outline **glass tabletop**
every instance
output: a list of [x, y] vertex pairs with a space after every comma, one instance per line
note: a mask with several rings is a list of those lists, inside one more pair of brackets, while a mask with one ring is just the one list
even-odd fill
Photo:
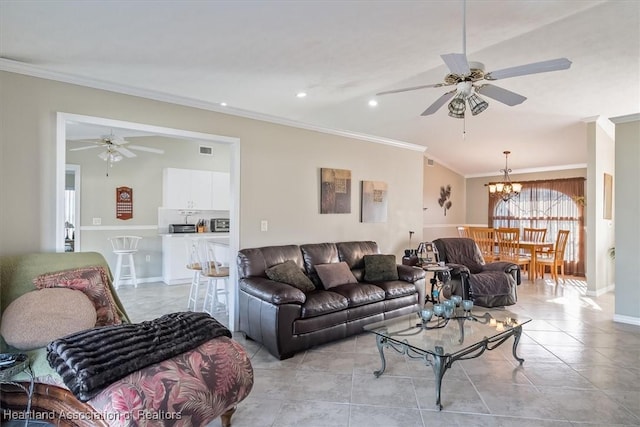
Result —
[[454, 354], [473, 346], [485, 340], [494, 338], [499, 339], [500, 334], [506, 337], [513, 335], [514, 329], [532, 320], [504, 309], [494, 309], [476, 308], [470, 312], [466, 312], [458, 308], [454, 314], [454, 318], [447, 319], [440, 317], [434, 317], [428, 322], [423, 322], [419, 313], [415, 313], [366, 325], [364, 329], [384, 338], [406, 345], [418, 351], [436, 354]]

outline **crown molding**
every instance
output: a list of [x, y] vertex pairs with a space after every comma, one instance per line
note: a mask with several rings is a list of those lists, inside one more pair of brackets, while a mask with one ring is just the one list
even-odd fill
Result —
[[[579, 164], [573, 164], [563, 165], [544, 167], [530, 168], [518, 169], [512, 170], [509, 174], [510, 176], [513, 175], [529, 173], [535, 173], [555, 171], [563, 170], [580, 169], [588, 168], [586, 163], [581, 163]], [[471, 174], [463, 176], [466, 178], [471, 178], [490, 177], [503, 176], [499, 173], [491, 172], [492, 173], [487, 173]]]
[[609, 118], [609, 120], [615, 124], [618, 124], [631, 122], [636, 121], [640, 121], [640, 113], [635, 113], [637, 114], [632, 114], [628, 115], [620, 116]]
[[0, 70], [24, 75], [82, 86], [174, 104], [235, 116], [303, 129], [375, 143], [421, 152], [425, 151], [428, 147], [402, 141], [338, 129], [328, 128], [284, 118], [226, 106], [222, 106], [218, 104], [156, 91], [150, 90], [83, 77], [49, 70], [29, 64], [23, 62], [0, 58]]

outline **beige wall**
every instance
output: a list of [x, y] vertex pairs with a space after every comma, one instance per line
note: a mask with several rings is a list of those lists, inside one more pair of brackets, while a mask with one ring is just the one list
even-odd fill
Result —
[[[0, 76], [1, 171], [1, 189], [0, 254], [55, 250], [55, 205], [56, 112], [65, 112], [240, 138], [240, 248], [276, 244], [368, 239], [377, 240], [382, 251], [400, 256], [408, 241], [408, 231], [422, 229], [422, 198], [423, 152], [203, 110], [1, 71]], [[352, 170], [352, 201], [350, 214], [319, 215], [319, 171], [320, 167], [343, 168]], [[389, 192], [388, 222], [381, 224], [364, 224], [359, 222], [359, 180], [387, 181]], [[260, 232], [260, 220], [269, 220], [269, 231]]]
[[[423, 241], [431, 241], [440, 237], [452, 237], [457, 236], [457, 232], [456, 227], [466, 223], [465, 219], [467, 202], [466, 195], [465, 178], [457, 173], [435, 162], [432, 167], [427, 165], [427, 159], [425, 158], [423, 185], [424, 189], [423, 192], [424, 204], [423, 219], [424, 223], [423, 236]], [[450, 200], [452, 203], [451, 208], [447, 210], [445, 216], [445, 210], [439, 203], [441, 187], [445, 187], [450, 184], [452, 189]]]
[[599, 295], [613, 289], [614, 265], [607, 251], [614, 245], [614, 234], [615, 230], [614, 223], [615, 211], [611, 219], [605, 219], [603, 214], [604, 206], [604, 172], [615, 177], [615, 145], [614, 140], [599, 123], [595, 121], [587, 124], [587, 136], [589, 164], [587, 181], [589, 185], [586, 195], [586, 213], [587, 230], [592, 231], [587, 233], [586, 260], [587, 295]]
[[635, 120], [616, 123], [615, 132], [615, 165], [616, 175], [614, 183], [616, 197], [615, 202], [616, 223], [615, 238], [616, 253], [615, 266], [616, 289], [615, 310], [614, 320], [640, 325], [640, 177], [640, 114], [635, 114]]

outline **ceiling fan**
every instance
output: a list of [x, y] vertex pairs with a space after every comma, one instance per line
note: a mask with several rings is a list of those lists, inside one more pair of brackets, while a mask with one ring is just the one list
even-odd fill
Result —
[[[105, 150], [98, 155], [98, 157], [107, 162], [108, 167], [112, 167], [113, 163], [121, 161], [124, 157], [131, 158], [136, 157], [136, 154], [132, 150], [142, 151], [159, 154], [164, 154], [164, 150], [149, 147], [130, 144], [128, 141], [111, 133], [110, 134], [101, 136], [99, 140], [86, 140], [80, 141], [94, 144], [70, 149], [69, 151], [78, 151], [96, 148], [102, 148]], [[108, 175], [108, 168], [107, 169], [107, 177]]]
[[466, 103], [468, 103], [473, 115], [479, 114], [488, 107], [488, 103], [477, 94], [483, 95], [510, 106], [514, 106], [523, 102], [528, 98], [516, 93], [489, 83], [479, 83], [483, 81], [491, 81], [526, 75], [568, 69], [572, 62], [565, 58], [560, 58], [538, 62], [486, 72], [482, 63], [468, 61], [466, 54], [466, 0], [463, 0], [463, 53], [452, 53], [440, 55], [450, 72], [446, 75], [442, 83], [423, 85], [381, 92], [375, 96], [411, 91], [428, 88], [435, 88], [455, 85], [456, 88], [442, 95], [420, 115], [425, 116], [433, 114], [448, 102], [449, 116], [459, 118], [465, 118]]

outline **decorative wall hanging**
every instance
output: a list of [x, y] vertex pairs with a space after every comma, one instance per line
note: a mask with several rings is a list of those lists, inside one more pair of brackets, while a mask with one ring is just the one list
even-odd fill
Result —
[[133, 201], [132, 188], [126, 187], [117, 187], [116, 190], [116, 218], [122, 220], [127, 220], [133, 218]]
[[446, 216], [447, 212], [447, 210], [451, 208], [452, 204], [453, 203], [449, 200], [451, 196], [451, 185], [450, 185], [445, 186], [447, 187], [443, 186], [440, 189], [440, 197], [438, 200], [439, 206], [443, 208], [444, 210], [444, 216]]
[[347, 213], [351, 212], [351, 170], [321, 168], [321, 214]]
[[361, 181], [361, 222], [382, 223], [387, 221], [387, 198], [387, 185], [385, 182], [369, 181]]

